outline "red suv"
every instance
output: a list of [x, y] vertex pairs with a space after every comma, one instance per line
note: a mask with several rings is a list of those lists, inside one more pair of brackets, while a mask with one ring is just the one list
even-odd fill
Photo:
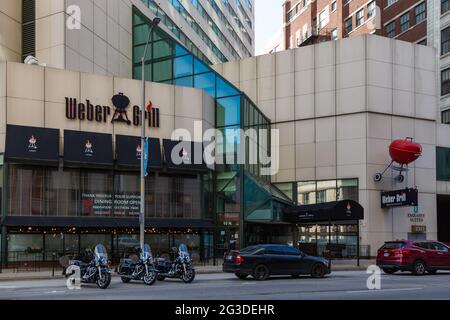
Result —
[[402, 240], [400, 241], [386, 242], [378, 251], [376, 264], [387, 274], [393, 274], [398, 271], [411, 271], [416, 275], [423, 275], [426, 271], [430, 274], [435, 274], [439, 270], [450, 270], [450, 246], [441, 242], [435, 241], [409, 240]]

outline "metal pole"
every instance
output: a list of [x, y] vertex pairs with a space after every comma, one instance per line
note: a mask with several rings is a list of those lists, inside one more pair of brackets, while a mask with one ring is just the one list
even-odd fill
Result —
[[357, 265], [359, 268], [360, 264], [360, 222], [358, 219], [357, 226]]
[[153, 24], [149, 30], [149, 32], [145, 48], [144, 53], [141, 59], [142, 85], [141, 115], [141, 151], [140, 185], [140, 194], [141, 192], [140, 201], [140, 244], [141, 250], [144, 250], [145, 234], [145, 184], [144, 161], [145, 132], [145, 68], [145, 60], [150, 39], [153, 28]]

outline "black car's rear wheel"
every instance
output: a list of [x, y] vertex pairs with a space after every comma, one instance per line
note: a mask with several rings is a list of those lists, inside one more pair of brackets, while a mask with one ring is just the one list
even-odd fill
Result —
[[242, 280], [246, 279], [248, 276], [247, 274], [235, 273], [236, 277]]
[[384, 268], [382, 269], [384, 273], [389, 274], [393, 274], [397, 271], [395, 269], [391, 268]]
[[268, 279], [270, 275], [270, 272], [267, 266], [263, 265], [259, 265], [255, 267], [253, 271], [253, 276], [256, 280], [263, 281]]
[[425, 262], [421, 260], [418, 260], [414, 262], [413, 266], [413, 270], [412, 270], [414, 275], [424, 275], [426, 271], [426, 266]]
[[326, 271], [326, 267], [321, 264], [317, 264], [319, 263], [315, 264], [314, 264], [311, 269], [311, 276], [314, 278], [323, 278], [325, 275]]

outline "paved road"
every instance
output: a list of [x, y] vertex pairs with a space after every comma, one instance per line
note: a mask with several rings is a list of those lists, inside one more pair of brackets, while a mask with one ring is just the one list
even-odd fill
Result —
[[220, 299], [229, 300], [250, 299], [254, 300], [305, 299], [450, 299], [450, 272], [417, 277], [410, 274], [382, 275], [381, 282], [382, 290], [372, 291], [367, 290], [366, 283], [368, 275], [363, 271], [336, 271], [324, 279], [313, 279], [306, 277], [295, 279], [285, 277], [279, 278], [274, 278], [264, 282], [255, 281], [250, 278], [244, 281], [240, 280], [229, 274], [200, 274], [192, 284], [185, 284], [175, 280], [167, 280], [163, 282], [156, 282], [152, 287], [147, 287], [138, 282], [123, 285], [118, 277], [114, 277], [110, 287], [106, 290], [100, 290], [94, 285], [83, 285], [81, 290], [72, 291], [67, 289], [64, 280], [53, 280], [0, 282], [0, 299], [35, 299], [39, 300], [56, 299], [86, 299], [90, 300], [103, 299], [115, 299], [152, 300], [163, 299], [184, 300]]

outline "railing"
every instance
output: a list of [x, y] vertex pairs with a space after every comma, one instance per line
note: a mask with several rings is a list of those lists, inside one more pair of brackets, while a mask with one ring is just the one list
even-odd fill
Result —
[[[299, 243], [299, 249], [310, 255], [318, 256], [322, 256], [327, 258], [336, 259], [356, 259], [358, 256], [358, 248], [356, 245], [338, 244], [326, 244], [304, 243]], [[359, 258], [365, 259], [369, 259], [371, 257], [370, 252], [370, 245], [359, 245]]]
[[331, 33], [333, 29], [325, 28], [311, 27], [313, 28], [309, 28], [306, 32], [302, 33], [300, 38], [297, 41], [297, 46], [299, 47], [312, 38], [316, 37], [323, 38], [323, 40], [331, 40]]

